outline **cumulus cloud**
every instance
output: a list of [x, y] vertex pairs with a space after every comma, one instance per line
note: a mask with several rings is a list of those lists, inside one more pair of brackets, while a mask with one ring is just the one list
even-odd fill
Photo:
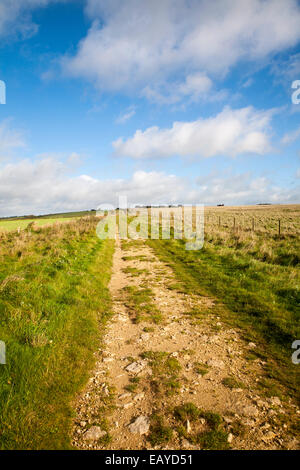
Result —
[[148, 128], [144, 131], [136, 130], [134, 136], [125, 140], [120, 138], [112, 143], [117, 155], [131, 157], [137, 159], [168, 157], [178, 155], [183, 157], [194, 156], [205, 158], [221, 155], [234, 156], [247, 153], [264, 154], [270, 150], [269, 133], [269, 125], [274, 110], [258, 111], [251, 107], [234, 110], [226, 106], [217, 116], [190, 122], [174, 122], [172, 128], [162, 129], [156, 126]]
[[50, 213], [97, 208], [101, 204], [111, 204], [117, 206], [119, 202], [118, 196], [127, 196], [129, 204], [167, 204], [171, 203], [196, 204], [216, 204], [220, 202], [228, 204], [245, 204], [261, 202], [287, 203], [300, 202], [300, 194], [299, 187], [292, 189], [276, 187], [265, 177], [252, 177], [250, 173], [223, 176], [211, 175], [192, 180], [161, 172], [154, 171], [148, 172], [136, 170], [130, 178], [101, 179], [89, 175], [69, 176], [66, 165], [52, 158], [34, 161], [26, 160], [0, 167], [0, 216]]
[[171, 84], [177, 91], [168, 96], [170, 102], [189, 95], [196, 97], [211, 91], [210, 77], [223, 76], [241, 60], [258, 60], [265, 59], [277, 52], [296, 45], [300, 39], [300, 8], [297, 0], [285, 0], [283, 9], [282, 0], [218, 0], [212, 2], [208, 0], [154, 0], [147, 2], [136, 0], [109, 0], [88, 0], [86, 11], [93, 23], [86, 37], [80, 42], [76, 55], [65, 57], [62, 62], [65, 73], [77, 77], [84, 77], [93, 81], [102, 90], [139, 91], [152, 99], [158, 98], [159, 102], [167, 92], [166, 83]]
[[118, 195], [126, 195], [129, 201], [136, 204], [150, 202], [156, 204], [166, 201], [173, 202], [177, 200], [179, 192], [183, 194], [186, 189], [184, 182], [174, 175], [169, 175], [159, 172], [151, 172], [137, 171], [128, 179], [113, 179], [101, 180], [89, 175], [69, 176], [66, 165], [52, 158], [47, 158], [33, 162], [27, 159], [17, 163], [11, 163], [0, 167], [0, 216], [33, 213], [37, 214], [70, 210], [78, 210], [95, 208], [102, 203], [118, 204]]

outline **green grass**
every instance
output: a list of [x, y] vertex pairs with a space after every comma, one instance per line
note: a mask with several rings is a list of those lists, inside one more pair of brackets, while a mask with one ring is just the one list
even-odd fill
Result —
[[113, 241], [100, 241], [95, 235], [95, 221], [87, 219], [19, 234], [8, 233], [2, 240], [0, 248], [0, 339], [6, 343], [8, 364], [0, 366], [0, 449], [66, 449], [70, 447], [69, 437], [72, 414], [71, 402], [86, 380], [95, 360], [93, 354], [98, 346], [105, 323], [110, 315], [110, 300], [107, 286], [109, 279], [113, 248]]
[[193, 366], [194, 366], [194, 371], [198, 374], [202, 376], [203, 376], [209, 372], [209, 366], [207, 364], [199, 362], [195, 362]]
[[231, 389], [240, 388], [244, 388], [244, 384], [242, 382], [238, 381], [233, 377], [227, 377], [222, 380], [222, 384], [227, 387]]
[[159, 415], [155, 414], [151, 416], [151, 421], [150, 432], [148, 438], [152, 446], [162, 445], [167, 443], [172, 439], [173, 435], [173, 431], [170, 427], [165, 425], [164, 422], [164, 418]]
[[57, 223], [64, 223], [75, 219], [73, 218], [62, 217], [58, 218], [44, 218], [32, 219], [10, 220], [0, 220], [0, 233], [3, 229], [3, 231], [15, 231], [19, 229], [24, 230], [30, 224], [34, 223], [35, 226], [40, 227], [41, 227], [45, 225]]
[[130, 383], [124, 387], [125, 389], [126, 390], [132, 393], [136, 392], [137, 389], [139, 385], [140, 379], [140, 377], [132, 377], [129, 379]]
[[[200, 446], [201, 449], [206, 450], [225, 450], [229, 448], [228, 441], [227, 443], [228, 434], [224, 431], [222, 419], [219, 414], [208, 411], [204, 411], [200, 409], [193, 403], [189, 402], [182, 405], [176, 406], [173, 411], [175, 419], [181, 424], [176, 428], [179, 435], [187, 439], [192, 443]], [[187, 420], [192, 424], [192, 432], [188, 433], [186, 428]], [[204, 420], [204, 425], [200, 424], [200, 419]]]
[[150, 272], [146, 269], [138, 269], [134, 267], [127, 267], [122, 270], [125, 274], [128, 274], [132, 276], [133, 277], [137, 277], [141, 275]]
[[199, 417], [201, 412], [200, 411], [197, 407], [197, 406], [190, 402], [186, 403], [182, 405], [174, 407], [174, 414], [175, 418], [185, 424], [187, 420], [189, 420], [193, 422], [197, 420]]
[[140, 354], [142, 359], [147, 359], [151, 368], [152, 368], [153, 378], [151, 382], [152, 390], [158, 398], [165, 394], [169, 396], [173, 395], [179, 391], [180, 386], [180, 382], [178, 376], [181, 369], [181, 366], [177, 359], [171, 356], [167, 352], [159, 351], [146, 351]]
[[154, 292], [149, 288], [139, 288], [135, 286], [126, 286], [123, 290], [127, 295], [126, 302], [125, 300], [126, 305], [133, 317], [135, 322], [138, 323], [142, 321], [147, 321], [155, 323], [159, 323], [162, 321], [162, 317], [161, 313], [158, 309], [153, 302]]

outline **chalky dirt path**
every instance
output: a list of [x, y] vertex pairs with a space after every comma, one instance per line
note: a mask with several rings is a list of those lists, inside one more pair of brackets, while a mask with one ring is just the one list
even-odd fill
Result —
[[[242, 341], [238, 330], [227, 327], [214, 312], [214, 300], [210, 298], [186, 295], [176, 288], [174, 275], [171, 269], [159, 260], [153, 251], [143, 242], [132, 243], [120, 242], [117, 236], [110, 287], [114, 314], [104, 337], [104, 344], [100, 345], [95, 369], [84, 391], [77, 399], [72, 441], [75, 448], [86, 449], [200, 449], [201, 445], [194, 436], [212, 431], [209, 415], [181, 421], [174, 414], [174, 407], [192, 403], [205, 412], [209, 411], [220, 414], [222, 434], [213, 435], [213, 444], [216, 448], [249, 449], [266, 449], [297, 448], [297, 441], [288, 432], [280, 417], [300, 412], [291, 402], [282, 403], [278, 397], [267, 398], [258, 394], [257, 383], [263, 374], [262, 361], [258, 359], [250, 362], [245, 357], [256, 345]], [[157, 323], [151, 322], [149, 316], [137, 322], [130, 296], [133, 291], [138, 292], [142, 289], [149, 289], [151, 300], [160, 313], [162, 319]], [[207, 446], [207, 441], [201, 447]]]

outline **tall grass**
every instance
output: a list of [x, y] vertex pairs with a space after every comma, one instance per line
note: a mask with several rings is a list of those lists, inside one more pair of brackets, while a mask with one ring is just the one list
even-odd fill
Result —
[[100, 241], [95, 234], [96, 218], [86, 218], [44, 228], [31, 228], [20, 233], [2, 234], [0, 246], [0, 339], [6, 343], [6, 365], [0, 365], [0, 449], [65, 449], [69, 447], [69, 430], [72, 413], [71, 401], [86, 379], [94, 361], [94, 353], [99, 343], [104, 325], [110, 314], [110, 301], [107, 286], [109, 278], [114, 241]]

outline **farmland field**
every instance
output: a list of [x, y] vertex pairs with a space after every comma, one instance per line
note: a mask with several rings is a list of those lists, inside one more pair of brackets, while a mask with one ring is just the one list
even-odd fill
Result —
[[42, 227], [46, 225], [50, 225], [56, 223], [63, 223], [74, 219], [70, 218], [49, 218], [41, 219], [43, 218], [39, 219], [32, 219], [10, 220], [0, 220], [0, 232], [3, 231], [14, 231], [20, 229], [25, 229], [29, 224], [33, 223], [38, 227]]
[[[186, 251], [185, 240], [165, 239], [120, 239], [117, 230], [116, 239], [99, 240], [96, 234], [97, 217], [74, 218], [65, 224], [31, 225], [28, 230], [1, 233], [0, 308], [0, 339], [6, 343], [8, 364], [0, 367], [0, 444], [2, 449], [122, 449], [163, 448], [188, 449], [294, 449], [298, 447], [299, 431], [299, 366], [292, 362], [292, 343], [300, 337], [299, 205], [289, 206], [205, 207], [204, 247], [200, 250]], [[139, 434], [132, 431], [139, 416], [148, 432]], [[132, 215], [127, 221], [135, 223]]]

